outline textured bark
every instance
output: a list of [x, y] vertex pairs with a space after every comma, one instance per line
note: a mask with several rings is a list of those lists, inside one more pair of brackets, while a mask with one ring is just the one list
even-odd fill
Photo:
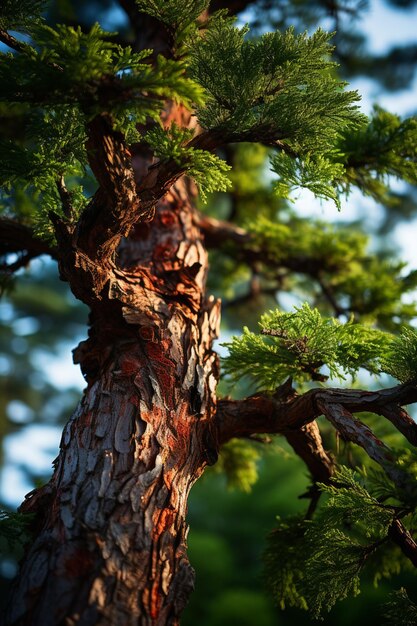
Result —
[[107, 300], [101, 292], [101, 304], [92, 310], [90, 338], [74, 352], [89, 382], [83, 399], [65, 429], [53, 477], [47, 486], [29, 495], [22, 509], [36, 514], [37, 535], [28, 552], [12, 599], [7, 623], [35, 626], [80, 625], [176, 624], [193, 586], [193, 571], [186, 558], [186, 513], [188, 492], [207, 464], [216, 461], [218, 444], [213, 423], [218, 360], [211, 347], [218, 329], [219, 305], [213, 298], [203, 299], [208, 259], [193, 221], [185, 185], [180, 183], [161, 203], [151, 228], [140, 228], [119, 249], [119, 279], [116, 270], [108, 273]]

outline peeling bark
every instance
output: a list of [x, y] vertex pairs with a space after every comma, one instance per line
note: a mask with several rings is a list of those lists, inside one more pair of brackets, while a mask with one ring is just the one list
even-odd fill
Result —
[[193, 587], [194, 574], [186, 555], [187, 524], [185, 520], [189, 490], [204, 469], [217, 459], [218, 443], [214, 425], [217, 358], [211, 345], [218, 332], [219, 302], [204, 296], [208, 260], [198, 230], [192, 223], [192, 210], [184, 184], [178, 184], [160, 205], [151, 229], [139, 228], [119, 248], [118, 269], [108, 269], [97, 306], [92, 306], [90, 338], [74, 352], [89, 383], [82, 401], [65, 428], [54, 474], [47, 486], [30, 494], [21, 509], [35, 514], [36, 537], [27, 554], [9, 611], [7, 624], [39, 626], [73, 625], [176, 625]]

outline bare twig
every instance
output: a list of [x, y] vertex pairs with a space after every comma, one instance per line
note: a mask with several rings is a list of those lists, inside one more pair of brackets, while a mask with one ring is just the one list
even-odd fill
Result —
[[0, 29], [0, 41], [2, 42], [12, 49], [19, 52], [25, 52], [27, 48], [27, 44], [18, 40], [13, 36], [6, 31]]
[[[0, 41], [2, 42], [12, 49], [20, 53], [26, 53], [31, 50], [34, 51], [26, 42], [22, 42], [17, 39], [12, 35], [6, 31], [0, 29]], [[63, 71], [63, 68], [54, 62], [50, 61], [46, 61], [47, 65], [61, 72]]]
[[404, 555], [412, 562], [415, 567], [417, 567], [417, 545], [410, 533], [405, 527], [399, 519], [394, 520], [389, 529], [389, 536], [401, 549]]

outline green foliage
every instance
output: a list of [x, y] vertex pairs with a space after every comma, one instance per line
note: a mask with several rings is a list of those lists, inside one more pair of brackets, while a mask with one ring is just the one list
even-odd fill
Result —
[[390, 594], [390, 599], [385, 606], [385, 623], [390, 624], [393, 626], [414, 626], [417, 622], [417, 606], [408, 596], [406, 589], [402, 588]]
[[46, 4], [46, 0], [2, 0], [0, 18], [0, 30], [6, 31], [11, 30], [20, 32], [29, 33], [41, 22], [41, 13]]
[[50, 26], [42, 25], [37, 28], [33, 46], [29, 46], [24, 54], [1, 54], [0, 78], [4, 83], [2, 100], [37, 103], [51, 105], [66, 102], [79, 102], [91, 115], [101, 110], [112, 111], [129, 110], [138, 123], [144, 122], [147, 114], [156, 119], [163, 105], [161, 97], [180, 101], [188, 107], [195, 102], [202, 102], [202, 91], [195, 82], [185, 76], [185, 67], [179, 62], [159, 56], [154, 67], [149, 61], [150, 49], [134, 53], [130, 47], [123, 47], [110, 40], [111, 34], [102, 30], [96, 23], [87, 34], [80, 29], [62, 25]]
[[[202, 103], [202, 89], [186, 76], [184, 63], [159, 56], [154, 65], [149, 62], [149, 50], [133, 53], [131, 47], [123, 47], [110, 40], [111, 34], [103, 31], [97, 23], [88, 32], [65, 25], [49, 26], [40, 23], [33, 30], [33, 41], [20, 53], [0, 53], [0, 79], [3, 85], [0, 101], [8, 107], [17, 103], [22, 107], [29, 106], [30, 115], [24, 107], [19, 114], [23, 116], [22, 136], [18, 140], [4, 139], [0, 146], [0, 184], [4, 189], [2, 203], [4, 211], [21, 217], [17, 209], [10, 211], [11, 203], [19, 189], [25, 189], [31, 196], [37, 214], [32, 218], [37, 234], [47, 238], [52, 238], [51, 212], [63, 216], [57, 184], [65, 175], [72, 198], [73, 209], [71, 219], [76, 220], [88, 201], [79, 182], [86, 181], [86, 125], [93, 116], [103, 110], [112, 114], [115, 128], [124, 132], [128, 141], [136, 141], [140, 138], [136, 126], [149, 118], [158, 119], [166, 98], [190, 107], [196, 102]], [[228, 168], [213, 155], [200, 151], [190, 157], [190, 174], [199, 180], [204, 178], [203, 190], [211, 190], [219, 179], [218, 187], [226, 189], [226, 181], [223, 172]]]
[[205, 107], [198, 109], [199, 121], [205, 128], [223, 130], [229, 137], [244, 141], [245, 136], [253, 140], [272, 142], [285, 140], [297, 151], [304, 153], [323, 153], [329, 149], [342, 129], [357, 123], [363, 119], [354, 103], [359, 99], [356, 92], [343, 92], [341, 83], [333, 77], [334, 64], [329, 59], [330, 50], [329, 41], [330, 35], [319, 30], [309, 38], [306, 34], [296, 35], [292, 29], [285, 32], [268, 33], [257, 39], [246, 39], [248, 28], [239, 29], [229, 20], [217, 19], [190, 51], [192, 76], [202, 85], [208, 94]]
[[156, 18], [166, 25], [175, 41], [175, 44], [178, 49], [185, 40], [195, 33], [197, 28], [196, 21], [199, 16], [208, 8], [209, 0], [171, 0], [135, 0], [138, 9]]
[[340, 210], [340, 203], [338, 190], [334, 181], [338, 180], [344, 174], [344, 168], [342, 164], [331, 160], [326, 156], [320, 154], [312, 156], [308, 154], [302, 159], [298, 157], [294, 158], [284, 153], [278, 153], [272, 157], [271, 161], [272, 169], [279, 177], [279, 181], [275, 184], [275, 190], [277, 194], [287, 199], [292, 188], [305, 188], [311, 191], [317, 198], [334, 200], [333, 201]]
[[410, 321], [417, 313], [415, 301], [402, 302], [402, 295], [408, 291], [412, 291], [417, 285], [417, 272], [404, 273], [406, 264], [389, 257], [385, 258], [370, 254], [367, 248], [368, 238], [362, 231], [350, 228], [331, 226], [323, 222], [291, 216], [278, 222], [261, 215], [256, 220], [252, 218], [246, 223], [246, 227], [253, 237], [247, 246], [254, 247], [271, 263], [308, 274], [313, 279], [324, 282], [336, 303], [343, 302], [343, 306], [339, 305], [340, 312], [357, 315], [361, 321], [369, 323], [377, 322], [381, 327], [391, 331]]
[[197, 149], [187, 145], [193, 135], [193, 130], [182, 129], [174, 123], [168, 131], [158, 126], [148, 132], [146, 138], [149, 144], [162, 160], [172, 159], [198, 184], [201, 198], [205, 202], [208, 192], [217, 191], [227, 191], [231, 186], [230, 180], [226, 174], [231, 169], [227, 163], [215, 155], [205, 150]]
[[301, 582], [304, 578], [305, 562], [305, 556], [302, 552], [301, 546], [304, 542], [306, 527], [305, 521], [299, 515], [283, 520], [277, 519], [278, 523], [275, 529], [268, 537], [268, 545], [264, 560], [264, 576], [266, 584], [280, 608], [284, 609], [288, 606], [308, 610], [308, 604], [301, 590]]
[[[362, 260], [365, 255], [367, 240], [366, 235], [362, 232], [346, 228], [337, 228], [321, 221], [292, 217], [288, 220], [278, 222], [261, 215], [245, 223], [248, 230], [253, 236], [256, 250], [263, 251], [267, 256], [278, 264], [284, 264], [293, 257], [308, 258], [312, 268], [315, 264], [320, 266], [322, 272], [335, 273], [345, 268], [349, 268], [353, 262]], [[249, 245], [253, 246], [252, 240]]]
[[[335, 475], [330, 485], [320, 485], [321, 489], [329, 495], [314, 521], [294, 518], [281, 522], [271, 535], [266, 555], [265, 575], [271, 590], [282, 609], [287, 605], [308, 609], [314, 617], [319, 617], [322, 613], [330, 610], [337, 601], [359, 593], [359, 575], [376, 553], [385, 547], [389, 527], [395, 516], [395, 509], [382, 504], [372, 496], [351, 470], [342, 467]], [[393, 560], [379, 571], [379, 575], [389, 576], [397, 572], [402, 561], [398, 551], [390, 554]]]
[[371, 118], [354, 129], [342, 133], [335, 149], [325, 154], [314, 154], [296, 158], [284, 153], [277, 154], [271, 159], [272, 169], [281, 177], [275, 187], [276, 192], [287, 198], [291, 188], [307, 188], [319, 198], [330, 199], [340, 208], [340, 193], [348, 194], [352, 186], [358, 187], [364, 194], [373, 197], [377, 202], [388, 203], [396, 202], [391, 195], [389, 187], [390, 176], [413, 184], [417, 183], [417, 120], [413, 118], [403, 120], [397, 115], [392, 114], [375, 105]]
[[383, 362], [383, 367], [385, 371], [403, 383], [417, 379], [417, 333], [416, 329], [404, 327], [400, 336], [394, 339], [389, 351]]
[[329, 495], [323, 514], [327, 523], [335, 527], [341, 523], [354, 526], [367, 538], [374, 536], [385, 536], [393, 519], [393, 508], [383, 505], [370, 493], [361, 480], [357, 473], [342, 465], [333, 477], [331, 484], [320, 484], [321, 491]]
[[[53, 238], [50, 216], [51, 212], [64, 217], [61, 200], [58, 191], [57, 182], [67, 176], [73, 179], [84, 176], [87, 162], [87, 155], [84, 147], [86, 138], [84, 128], [80, 120], [81, 114], [77, 107], [69, 105], [53, 109], [39, 111], [28, 121], [27, 132], [28, 143], [24, 145], [5, 141], [0, 143], [0, 185], [3, 189], [1, 196], [3, 203], [0, 212], [10, 213], [8, 199], [14, 199], [19, 189], [25, 191], [28, 197], [32, 197], [34, 206], [38, 205], [38, 212], [32, 217], [37, 234], [47, 239]], [[79, 184], [74, 183], [70, 192], [73, 211], [70, 219], [75, 220], [79, 216], [87, 201]], [[26, 204], [22, 215], [19, 203], [14, 202], [12, 214], [21, 218], [26, 216]]]
[[256, 482], [258, 478], [258, 463], [261, 456], [259, 451], [252, 444], [238, 439], [234, 439], [222, 446], [219, 459], [214, 468], [216, 472], [221, 472], [225, 474], [228, 486], [246, 492], [250, 492], [252, 487]]
[[379, 107], [375, 106], [370, 120], [364, 124], [344, 135], [340, 141], [339, 148], [346, 171], [343, 180], [343, 185], [348, 192], [351, 185], [357, 186], [364, 193], [371, 196], [379, 202], [390, 202], [389, 189], [389, 177], [392, 176], [413, 184], [417, 183], [417, 118], [411, 118], [403, 120], [397, 115], [388, 112]]
[[50, 180], [55, 181], [65, 174], [80, 174], [87, 161], [84, 145], [86, 138], [84, 129], [80, 121], [80, 114], [77, 108], [72, 106], [67, 106], [54, 110], [49, 110], [32, 118], [28, 131], [28, 138], [34, 141], [40, 137], [42, 141], [30, 149], [11, 142], [1, 144], [0, 149], [0, 186], [7, 188], [20, 181], [26, 184], [34, 184], [40, 191], [47, 186]]
[[299, 381], [309, 380], [326, 380], [327, 376], [322, 373], [323, 365], [328, 368], [330, 377], [344, 379], [347, 374], [354, 377], [360, 368], [364, 368], [373, 373], [380, 372], [380, 360], [389, 342], [389, 337], [380, 331], [350, 321], [343, 324], [332, 318], [322, 317], [317, 309], [311, 309], [307, 303], [292, 313], [282, 313], [278, 309], [262, 316], [259, 324], [264, 334], [256, 334], [245, 328], [241, 337], [233, 337], [231, 342], [223, 345], [229, 348], [229, 356], [224, 359], [224, 368], [226, 373], [237, 379], [243, 376], [250, 376], [260, 388], [273, 390], [289, 376]]

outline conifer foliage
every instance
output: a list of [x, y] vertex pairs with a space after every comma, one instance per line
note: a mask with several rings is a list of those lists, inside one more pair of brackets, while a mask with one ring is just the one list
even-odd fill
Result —
[[[91, 536], [107, 568], [113, 548], [121, 567], [93, 580], [86, 572], [83, 592], [65, 589], [66, 598], [84, 597], [86, 605], [56, 617], [75, 624], [80, 611], [104, 625], [129, 613], [137, 624], [176, 624], [192, 585], [185, 561], [185, 527], [176, 518], [186, 507], [181, 498], [209, 463], [227, 474], [231, 484], [248, 491], [255, 480], [263, 443], [255, 449], [249, 441], [265, 434], [284, 436], [308, 467], [312, 483], [307, 514], [278, 521], [265, 554], [265, 579], [278, 604], [302, 607], [318, 618], [346, 596], [359, 594], [361, 573], [371, 571], [375, 581], [417, 564], [415, 507], [417, 503], [417, 426], [404, 407], [417, 401], [417, 332], [409, 324], [416, 316], [417, 272], [407, 272], [403, 262], [369, 252], [366, 235], [297, 216], [293, 191], [304, 187], [320, 199], [331, 199], [338, 208], [354, 187], [388, 208], [395, 204], [389, 185], [393, 176], [409, 184], [417, 183], [417, 123], [376, 107], [368, 120], [360, 111], [358, 93], [347, 88], [333, 59], [332, 35], [319, 28], [311, 34], [290, 28], [255, 35], [231, 15], [252, 2], [122, 0], [133, 30], [126, 40], [100, 28], [47, 23], [44, 3], [33, 0], [5, 0], [0, 10], [0, 112], [1, 266], [6, 279], [44, 252], [58, 261], [61, 276], [91, 311], [89, 339], [74, 351], [89, 387], [66, 430], [52, 483], [33, 493], [22, 508], [35, 535], [34, 552], [59, 530], [85, 551]], [[227, 342], [222, 374], [226, 385], [253, 384], [254, 395], [241, 399], [214, 397], [219, 375], [212, 347], [219, 305], [206, 293], [207, 249], [212, 252], [212, 284], [229, 301], [226, 313], [249, 301], [260, 315], [258, 333], [247, 328]], [[22, 581], [27, 597], [9, 614], [9, 624], [42, 623], [42, 586], [47, 577], [40, 564], [41, 584]], [[76, 488], [81, 474], [79, 497], [88, 503], [88, 513], [69, 511], [67, 488]], [[407, 615], [415, 616], [415, 607], [402, 589], [393, 597], [387, 614], [406, 604]], [[280, 291], [310, 300], [288, 312], [278, 306]], [[336, 435], [350, 446], [350, 456], [324, 450]], [[91, 454], [73, 478], [75, 448], [82, 455], [89, 445]], [[221, 204], [226, 196], [233, 203], [227, 222]], [[105, 441], [96, 461], [91, 461], [98, 440]], [[152, 565], [141, 565], [141, 552], [152, 555]], [[113, 439], [109, 436], [111, 419], [116, 419]], [[263, 295], [271, 310], [260, 311]], [[152, 511], [145, 508], [159, 492]], [[360, 387], [373, 376], [369, 391]], [[121, 515], [114, 502], [127, 506]], [[185, 471], [183, 487], [175, 484]], [[128, 404], [117, 405], [118, 393]], [[88, 440], [90, 424], [97, 428]], [[18, 529], [26, 528], [18, 514]]]

